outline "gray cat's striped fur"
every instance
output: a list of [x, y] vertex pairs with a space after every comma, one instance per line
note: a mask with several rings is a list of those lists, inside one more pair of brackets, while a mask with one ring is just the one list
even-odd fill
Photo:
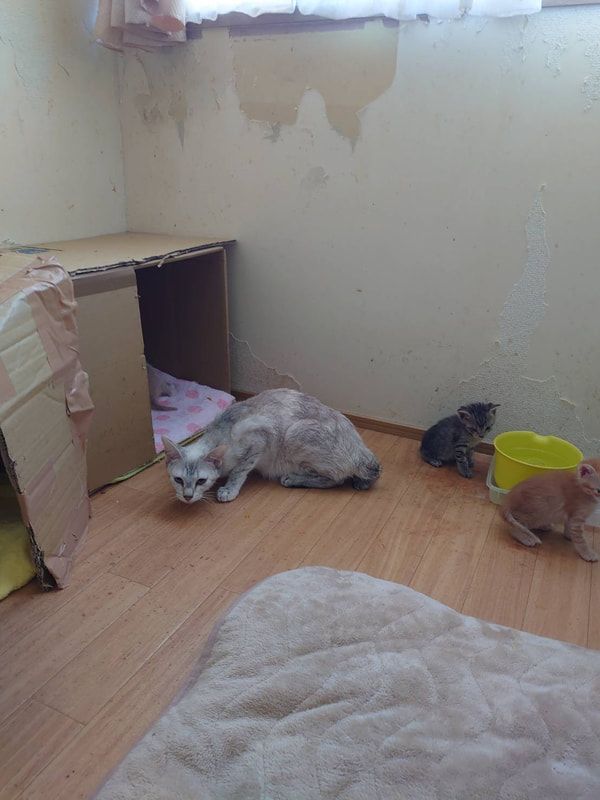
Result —
[[247, 400], [234, 404], [213, 422], [198, 441], [184, 448], [163, 437], [167, 469], [178, 498], [183, 502], [192, 503], [201, 499], [220, 477], [227, 477], [225, 484], [218, 489], [217, 500], [227, 502], [236, 498], [249, 473], [255, 469], [267, 478], [279, 480], [285, 487], [326, 488], [340, 485], [350, 479], [355, 489], [367, 489], [377, 480], [381, 471], [378, 461], [366, 446], [350, 421], [341, 414], [308, 395], [289, 389], [275, 389], [265, 391]]

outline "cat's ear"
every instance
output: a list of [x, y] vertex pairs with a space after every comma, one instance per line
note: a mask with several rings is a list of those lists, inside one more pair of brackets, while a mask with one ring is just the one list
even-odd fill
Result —
[[466, 424], [467, 423], [472, 422], [472, 416], [469, 410], [466, 407], [462, 406], [456, 412], [461, 421]]
[[579, 478], [587, 478], [591, 476], [596, 474], [596, 470], [594, 468], [591, 464], [585, 462], [581, 462], [578, 466], [577, 471]]
[[500, 404], [489, 403], [488, 406], [488, 411], [493, 412], [495, 412], [500, 406]]
[[223, 444], [224, 445], [220, 445], [214, 449], [205, 456], [205, 460], [211, 463], [218, 469], [221, 467], [225, 453], [227, 449], [227, 445]]
[[162, 439], [162, 443], [164, 448], [166, 463], [169, 464], [177, 460], [181, 459], [183, 455], [181, 449], [173, 442], [167, 437], [163, 436]]

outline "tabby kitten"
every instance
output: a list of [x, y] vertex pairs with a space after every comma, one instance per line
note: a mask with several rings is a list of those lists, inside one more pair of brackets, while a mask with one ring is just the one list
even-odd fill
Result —
[[539, 545], [541, 541], [534, 531], [541, 532], [550, 530], [554, 524], [564, 524], [564, 537], [571, 541], [580, 557], [587, 561], [597, 561], [598, 557], [586, 541], [583, 532], [584, 524], [596, 509], [600, 498], [600, 459], [590, 459], [580, 463], [575, 471], [558, 471], [532, 477], [516, 485], [505, 498], [502, 511], [504, 519], [510, 524], [513, 538], [527, 546]]
[[471, 478], [473, 473], [473, 451], [477, 444], [487, 435], [494, 425], [498, 404], [477, 402], [461, 406], [456, 413], [441, 420], [425, 432], [422, 439], [420, 451], [423, 460], [435, 467], [440, 467], [444, 464], [455, 462], [459, 473], [466, 478]]

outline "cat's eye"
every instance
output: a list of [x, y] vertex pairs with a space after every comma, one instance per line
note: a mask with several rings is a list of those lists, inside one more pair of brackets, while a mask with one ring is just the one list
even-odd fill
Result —
[[183, 479], [179, 477], [175, 477], [174, 480], [178, 485], [183, 486], [184, 484], [184, 483]]
[[206, 478], [201, 478], [196, 481], [196, 486], [200, 486], [206, 483]]

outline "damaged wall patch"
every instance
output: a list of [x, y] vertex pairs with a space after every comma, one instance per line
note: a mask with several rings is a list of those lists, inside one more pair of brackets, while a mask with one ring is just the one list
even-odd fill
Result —
[[498, 420], [499, 430], [521, 430], [525, 420], [535, 420], [535, 430], [540, 433], [566, 436], [585, 452], [600, 451], [600, 440], [587, 436], [577, 406], [564, 397], [555, 374], [541, 380], [527, 375], [527, 359], [532, 335], [544, 318], [546, 311], [546, 281], [550, 263], [550, 255], [546, 235], [546, 216], [542, 203], [543, 185], [536, 193], [526, 222], [527, 261], [521, 277], [514, 285], [508, 295], [499, 318], [499, 331], [495, 352], [481, 363], [476, 373], [448, 390], [449, 397], [457, 405], [474, 400], [487, 400], [500, 403], [501, 409]]
[[268, 123], [273, 133], [272, 141], [278, 141], [278, 124], [293, 125], [296, 121], [299, 106], [305, 91], [312, 89], [320, 93], [325, 103], [328, 120], [334, 129], [354, 142], [360, 134], [359, 112], [391, 86], [396, 72], [397, 26], [386, 26], [379, 22], [372, 22], [352, 28], [332, 31], [327, 35], [315, 35], [314, 31], [288, 32], [268, 35], [232, 36], [231, 43], [234, 59], [235, 82], [242, 111], [251, 119]]
[[500, 316], [500, 325], [499, 342], [502, 352], [524, 358], [528, 352], [531, 335], [541, 322], [546, 312], [546, 279], [550, 258], [545, 229], [546, 217], [542, 202], [542, 193], [545, 187], [542, 185], [536, 194], [526, 222], [527, 261], [523, 274], [514, 286], [506, 300]]
[[247, 341], [239, 339], [230, 333], [232, 384], [235, 390], [254, 394], [269, 389], [278, 388], [301, 389], [300, 383], [291, 375], [280, 372], [266, 363], [255, 354]]

